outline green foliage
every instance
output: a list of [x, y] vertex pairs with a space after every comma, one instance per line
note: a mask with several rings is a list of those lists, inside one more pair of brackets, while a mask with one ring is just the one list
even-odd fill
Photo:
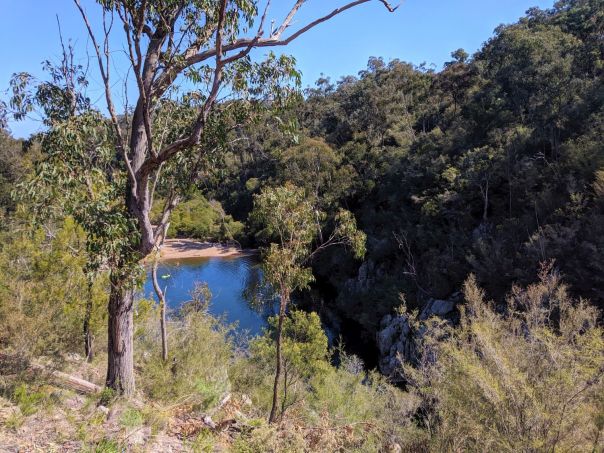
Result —
[[[516, 23], [499, 27], [492, 38], [473, 56], [458, 48], [439, 73], [403, 62], [371, 58], [365, 71], [334, 83], [323, 77], [298, 106], [299, 75], [293, 57], [270, 55], [261, 64], [245, 58], [225, 68], [226, 99], [210, 111], [200, 144], [184, 149], [150, 171], [148, 182], [156, 191], [152, 219], [156, 224], [173, 194], [184, 199], [173, 212], [170, 234], [213, 240], [241, 239], [246, 218], [255, 241], [264, 248], [264, 275], [287, 304], [293, 291], [307, 289], [315, 279], [338, 294], [325, 300], [328, 311], [358, 322], [360, 338], [372, 338], [381, 318], [399, 304], [399, 294], [404, 291], [413, 314], [427, 297], [447, 297], [464, 285], [466, 299], [459, 327], [411, 316], [415, 327], [426, 331], [423, 360], [417, 368], [404, 367], [409, 393], [394, 387], [355, 358], [344, 354], [337, 369], [330, 364], [326, 338], [317, 316], [293, 310], [284, 319], [281, 412], [288, 413], [277, 427], [262, 421], [271, 406], [276, 322], [242, 354], [235, 349], [227, 329], [207, 314], [208, 289], [201, 286], [181, 313], [168, 321], [171, 356], [167, 362], [160, 361], [158, 314], [151, 301], [138, 301], [136, 313], [136, 361], [145, 398], [169, 404], [184, 400], [206, 413], [228, 392], [252, 397], [246, 426], [233, 442], [233, 451], [476, 451], [598, 451], [602, 449], [604, 344], [600, 313], [574, 294], [586, 295], [598, 306], [604, 299], [604, 156], [601, 138], [604, 134], [602, 26], [604, 15], [600, 0], [561, 0], [548, 10], [532, 9]], [[23, 144], [0, 131], [0, 347], [28, 356], [81, 352], [84, 306], [91, 300], [93, 336], [104, 339], [107, 281], [102, 272], [87, 286], [94, 273], [109, 268], [136, 284], [142, 225], [126, 206], [129, 172], [114, 128], [87, 100], [81, 66], [44, 64], [50, 80], [41, 82], [24, 73], [13, 76], [11, 108], [19, 118], [39, 108], [49, 130]], [[213, 67], [199, 65], [184, 72], [190, 92], [174, 87], [150, 103], [153, 152], [189, 134], [206, 97]], [[215, 24], [215, 2], [187, 2], [182, 19], [183, 42], [196, 40]], [[23, 413], [6, 420], [6, 426], [16, 428], [46, 402], [46, 394], [35, 386], [22, 384], [7, 394]], [[245, 0], [231, 4], [240, 14], [228, 14], [225, 30], [229, 40], [257, 14], [256, 2]], [[555, 258], [570, 284], [568, 289], [550, 269], [535, 277], [535, 263]], [[120, 421], [125, 428], [142, 425], [150, 414], [128, 408]], [[347, 245], [357, 258], [367, 257], [360, 272], [351, 255], [320, 251], [337, 244]], [[203, 451], [219, 440], [203, 430], [192, 446]], [[149, 1], [145, 24], [156, 27], [163, 13]], [[120, 451], [127, 447], [107, 438], [91, 451]], [[112, 403], [116, 394], [106, 390], [99, 396], [103, 405]], [[128, 114], [117, 120], [128, 131], [133, 118]], [[203, 177], [205, 198], [191, 185]], [[0, 101], [0, 125], [4, 125], [6, 105]], [[105, 8], [115, 9], [119, 2], [103, 1]], [[101, 425], [103, 417], [96, 414], [90, 421]], [[482, 287], [495, 299], [487, 303]]]
[[349, 212], [342, 210], [334, 218], [335, 226], [326, 240], [320, 240], [316, 246], [314, 242], [319, 235], [323, 238], [321, 228], [326, 216], [314, 204], [315, 200], [308, 198], [303, 189], [288, 184], [277, 188], [266, 189], [260, 194], [255, 196], [252, 218], [256, 223], [264, 227], [259, 234], [270, 240], [277, 239], [277, 243], [272, 242], [266, 250], [263, 265], [265, 277], [275, 291], [291, 293], [297, 290], [306, 288], [313, 279], [313, 275], [308, 263], [314, 254], [328, 247], [341, 244], [351, 246], [358, 257], [364, 255], [365, 235], [356, 229], [356, 221]]
[[[328, 342], [319, 317], [316, 313], [308, 313], [301, 311], [293, 311], [284, 319], [282, 332], [283, 388], [281, 406], [282, 417], [287, 408], [297, 403], [306, 393], [312, 379], [318, 379], [330, 368], [328, 360]], [[276, 349], [275, 338], [277, 333], [278, 317], [274, 316], [269, 319], [270, 328], [265, 331], [264, 335], [253, 340], [250, 345], [250, 349], [254, 362], [268, 373], [274, 366], [276, 358]], [[262, 392], [268, 395], [272, 389], [267, 381], [267, 388]]]
[[[234, 163], [228, 186], [235, 192], [236, 182], [254, 178], [254, 187], [270, 187], [290, 182], [325, 200], [318, 205], [332, 216], [339, 206], [346, 206], [367, 236], [367, 275], [357, 275], [358, 267], [348, 257], [326, 255], [312, 264], [319, 284], [337, 287], [338, 298], [331, 306], [343, 319], [354, 313], [367, 337], [372, 338], [381, 318], [398, 305], [398, 294], [404, 291], [412, 308], [420, 307], [427, 297], [446, 298], [459, 289], [469, 272], [501, 303], [512, 283], [530, 284], [536, 277], [534, 270], [541, 261], [555, 259], [573, 289], [601, 307], [603, 299], [604, 242], [598, 233], [604, 221], [600, 183], [604, 157], [600, 137], [604, 132], [600, 35], [602, 16], [600, 3], [576, 0], [559, 2], [550, 10], [531, 10], [518, 23], [499, 27], [492, 38], [472, 58], [459, 49], [442, 71], [436, 72], [395, 60], [388, 62], [373, 57], [358, 77], [346, 77], [337, 82], [320, 79], [297, 111], [302, 131], [298, 146], [276, 138], [262, 127], [251, 132], [254, 144], [241, 147], [241, 164]], [[246, 218], [249, 193], [241, 188], [237, 202], [217, 189], [217, 197], [240, 210], [237, 218]], [[253, 149], [263, 149], [267, 158], [244, 159]], [[365, 291], [357, 276], [371, 282], [370, 295]]]
[[125, 409], [122, 413], [120, 417], [120, 424], [124, 427], [130, 429], [136, 428], [142, 425], [144, 421], [143, 414], [138, 410], [130, 407]]
[[[423, 451], [427, 442], [427, 436], [414, 423], [412, 418], [421, 401], [416, 395], [405, 393], [389, 384], [376, 373], [366, 374], [363, 364], [357, 357], [341, 354], [339, 367], [335, 368], [329, 363], [325, 335], [320, 328], [320, 321], [315, 314], [296, 311], [285, 321], [284, 334], [284, 354], [289, 387], [282, 402], [288, 413], [278, 430], [261, 423], [249, 434], [243, 434], [235, 441], [234, 450], [243, 452], [278, 451], [285, 449], [293, 451], [381, 451], [396, 443], [407, 451]], [[271, 404], [272, 390], [272, 366], [276, 349], [271, 338], [274, 334], [274, 328], [251, 344], [251, 358], [238, 361], [230, 370], [234, 390], [249, 394], [256, 407], [268, 412]]]
[[[179, 204], [172, 213], [168, 237], [188, 237], [210, 241], [218, 241], [241, 240], [243, 234], [244, 226], [241, 222], [234, 221], [231, 215], [226, 215], [219, 202], [207, 201], [201, 194], [196, 193], [187, 200]], [[152, 221], [159, 222], [164, 201], [160, 199], [155, 203], [152, 213]]]
[[18, 405], [22, 415], [27, 416], [34, 414], [46, 398], [46, 394], [38, 391], [34, 391], [24, 383], [22, 383], [15, 388], [13, 392], [13, 401]]
[[461, 327], [448, 330], [448, 338], [439, 337], [427, 342], [426, 353], [433, 357], [418, 370], [405, 367], [429, 407], [426, 426], [437, 426], [434, 448], [439, 451], [448, 450], [481, 451], [485, 449], [500, 451], [517, 451], [526, 447], [539, 451], [596, 451], [601, 446], [602, 426], [602, 395], [604, 391], [604, 332], [597, 323], [598, 311], [583, 300], [573, 300], [557, 274], [548, 267], [543, 267], [539, 282], [525, 288], [514, 287], [508, 298], [506, 311], [501, 315], [477, 285], [473, 275], [466, 281], [464, 289], [467, 305], [462, 311]]
[[343, 448], [347, 451], [380, 451], [393, 443], [400, 445], [404, 451], [421, 451], [425, 449], [427, 435], [414, 423], [413, 418], [421, 402], [417, 396], [403, 392], [387, 383], [385, 379], [376, 372], [366, 375], [364, 371], [358, 369], [357, 357], [343, 356], [339, 369], [332, 369], [320, 376], [320, 383], [316, 384], [313, 392], [309, 397], [309, 405], [312, 409], [308, 414], [307, 423], [320, 425], [331, 423], [323, 418], [327, 415], [336, 426], [347, 427], [352, 434], [347, 440], [345, 436], [340, 439], [326, 437], [319, 449], [334, 451], [339, 448]]
[[137, 267], [136, 245], [138, 234], [135, 222], [129, 213], [116, 200], [123, 196], [126, 180], [115, 163], [115, 151], [111, 142], [111, 131], [101, 115], [95, 112], [89, 112], [79, 116], [70, 118], [55, 125], [43, 138], [42, 147], [46, 157], [37, 167], [35, 177], [23, 187], [21, 197], [31, 203], [44, 219], [55, 216], [71, 215], [86, 233], [86, 245], [88, 253], [90, 270], [95, 270], [108, 263], [114, 267], [118, 262]]
[[304, 138], [300, 144], [289, 148], [277, 155], [277, 180], [282, 184], [288, 182], [298, 187], [304, 188], [307, 195], [316, 197], [322, 205], [331, 208], [352, 193], [354, 186], [359, 183], [356, 179], [358, 176], [350, 164], [344, 164], [342, 153], [337, 153], [334, 149], [322, 140], [308, 138]]
[[[0, 128], [0, 216], [4, 217], [8, 212], [12, 212], [16, 208], [15, 203], [11, 196], [11, 193], [18, 182], [22, 181], [31, 170], [32, 165], [38, 157], [38, 151], [37, 147], [29, 147], [27, 150], [24, 143], [11, 137], [9, 133]], [[6, 223], [2, 226], [6, 227]]]
[[179, 310], [181, 314], [186, 314], [191, 312], [206, 313], [211, 302], [212, 296], [211, 290], [206, 282], [200, 283], [196, 282], [193, 289], [191, 291], [191, 300], [183, 304]]
[[137, 362], [141, 367], [140, 385], [145, 394], [155, 400], [168, 402], [183, 398], [202, 409], [212, 408], [229, 389], [227, 371], [231, 353], [231, 343], [228, 335], [229, 329], [203, 311], [193, 310], [184, 311], [182, 316], [168, 322], [168, 336], [170, 344], [170, 356], [167, 362], [162, 361], [160, 351], [161, 347], [157, 308], [147, 314], [144, 318], [139, 318], [135, 341], [137, 348]]
[[[4, 232], [0, 253], [0, 345], [27, 356], [48, 355], [58, 356], [70, 352], [83, 353], [83, 325], [86, 303], [91, 298], [91, 331], [94, 337], [101, 340], [105, 335], [106, 280], [104, 276], [95, 279], [90, 289], [88, 285], [89, 280], [83, 269], [86, 263], [85, 240], [82, 230], [68, 217], [61, 225], [48, 224], [43, 228], [33, 230], [16, 218], [11, 225], [12, 233]], [[28, 213], [23, 211], [19, 214], [25, 217]]]
[[118, 453], [123, 450], [119, 443], [113, 440], [109, 439], [103, 439], [91, 447], [87, 450], [93, 453]]
[[115, 390], [108, 387], [104, 387], [106, 388], [103, 388], [99, 396], [99, 404], [104, 406], [108, 406], [116, 400], [117, 396]]

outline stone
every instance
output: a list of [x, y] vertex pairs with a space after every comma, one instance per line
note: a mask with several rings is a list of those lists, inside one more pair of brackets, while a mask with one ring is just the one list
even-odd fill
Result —
[[457, 303], [451, 300], [446, 300], [430, 299], [426, 305], [423, 309], [420, 315], [420, 320], [425, 320], [431, 317], [435, 316], [443, 318], [447, 317], [450, 313], [454, 311]]
[[242, 394], [240, 398], [243, 405], [246, 406], [250, 406], [250, 408], [253, 404], [253, 403], [250, 397], [246, 394]]
[[151, 431], [151, 427], [145, 426], [140, 428], [139, 428], [129, 434], [127, 438], [129, 446], [143, 446], [148, 442], [151, 437], [152, 432]]
[[419, 324], [411, 322], [409, 314], [394, 315], [387, 315], [381, 320], [380, 327], [376, 337], [379, 354], [378, 366], [381, 372], [395, 382], [403, 382], [404, 378], [401, 373], [401, 363], [417, 364], [421, 357], [421, 348], [423, 339], [428, 330], [428, 326], [423, 322], [433, 317], [437, 317], [455, 325], [459, 320], [459, 314], [456, 308], [458, 301], [458, 296], [449, 300], [431, 299], [425, 304], [418, 317]]

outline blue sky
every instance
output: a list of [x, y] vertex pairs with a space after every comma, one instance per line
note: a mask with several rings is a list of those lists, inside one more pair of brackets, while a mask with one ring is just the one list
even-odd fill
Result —
[[[359, 6], [314, 29], [289, 46], [286, 51], [297, 58], [299, 69], [303, 72], [303, 86], [311, 85], [322, 73], [337, 80], [344, 75], [354, 74], [365, 68], [369, 56], [382, 56], [386, 61], [396, 58], [418, 64], [424, 62], [438, 69], [449, 59], [451, 51], [461, 47], [473, 54], [492, 35], [494, 28], [501, 24], [515, 22], [530, 7], [550, 8], [555, 0], [405, 0], [394, 14], [388, 13], [378, 0]], [[0, 0], [0, 56], [3, 63], [0, 67], [0, 92], [4, 92], [13, 73], [23, 71], [41, 75], [41, 62], [46, 59], [57, 59], [60, 53], [56, 15], [59, 16], [64, 37], [74, 39], [76, 50], [84, 61], [87, 49], [91, 52], [83, 25], [72, 0]], [[304, 23], [305, 19], [315, 17], [347, 2], [343, 0], [309, 0], [300, 13], [297, 23]], [[40, 127], [37, 122], [30, 120], [9, 125], [13, 134], [20, 137], [26, 136]], [[275, 0], [271, 16], [277, 23], [293, 0]], [[92, 22], [99, 18], [93, 0], [80, 0], [90, 10]], [[95, 100], [95, 89], [100, 93], [92, 79], [90, 97]]]

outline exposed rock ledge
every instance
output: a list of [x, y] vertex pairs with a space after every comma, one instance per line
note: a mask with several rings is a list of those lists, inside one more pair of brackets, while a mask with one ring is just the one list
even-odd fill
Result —
[[428, 328], [424, 321], [434, 317], [440, 318], [448, 322], [455, 323], [459, 322], [459, 314], [457, 310], [457, 305], [460, 298], [458, 294], [448, 300], [430, 299], [422, 309], [415, 323], [411, 322], [410, 314], [394, 315], [386, 315], [382, 320], [376, 339], [379, 352], [379, 367], [381, 372], [395, 382], [403, 382], [403, 377], [400, 372], [402, 361], [413, 364], [418, 364], [422, 340]]

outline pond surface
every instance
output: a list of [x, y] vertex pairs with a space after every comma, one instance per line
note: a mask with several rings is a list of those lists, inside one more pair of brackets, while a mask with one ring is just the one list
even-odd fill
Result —
[[[258, 335], [267, 324], [267, 318], [275, 313], [273, 303], [262, 303], [259, 290], [262, 282], [262, 272], [255, 256], [237, 256], [231, 257], [182, 259], [160, 263], [158, 270], [158, 282], [162, 289], [167, 289], [166, 298], [169, 309], [176, 310], [184, 303], [191, 300], [191, 292], [197, 283], [207, 283], [211, 291], [212, 295], [209, 311], [213, 316], [221, 317], [228, 324], [237, 323], [236, 330], [240, 332], [246, 331], [253, 335]], [[152, 284], [150, 270], [143, 289], [146, 297], [156, 299]]]

